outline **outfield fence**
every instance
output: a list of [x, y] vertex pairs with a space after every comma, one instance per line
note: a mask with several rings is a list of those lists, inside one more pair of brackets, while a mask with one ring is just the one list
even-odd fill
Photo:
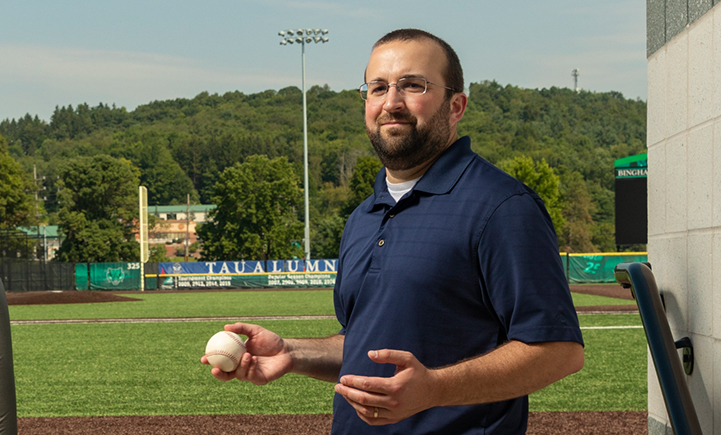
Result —
[[615, 266], [621, 263], [644, 262], [649, 260], [646, 252], [597, 253], [567, 253], [560, 253], [564, 264], [564, 268], [568, 282], [572, 284], [591, 283], [615, 283]]
[[0, 257], [0, 279], [4, 284], [6, 291], [13, 292], [39, 291], [62, 290], [71, 290], [75, 289], [75, 263], [50, 262], [34, 261], [21, 258], [6, 258]]
[[[327, 287], [332, 288], [335, 284], [337, 265], [337, 259], [305, 260], [232, 261], [212, 261], [161, 263], [145, 263], [144, 268], [144, 289], [149, 290], [220, 289], [257, 288], [308, 288]], [[139, 290], [141, 286], [141, 273], [140, 263], [79, 263], [75, 265], [75, 287], [79, 290]]]
[[[146, 290], [274, 288], [333, 288], [336, 279], [337, 259], [244, 261], [214, 261], [147, 263], [143, 264], [144, 275], [141, 279], [141, 262], [95, 263], [79, 263], [43, 262], [20, 259], [0, 258], [0, 278], [8, 291], [71, 290], [94, 290], [101, 291], [140, 290], [142, 278]], [[564, 253], [560, 255], [568, 282], [572, 284], [595, 283], [614, 283], [614, 267], [619, 263], [647, 262], [646, 252], [616, 253]]]

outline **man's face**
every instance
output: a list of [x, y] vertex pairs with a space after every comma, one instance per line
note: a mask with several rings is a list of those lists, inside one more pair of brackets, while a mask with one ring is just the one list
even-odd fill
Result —
[[[382, 163], [390, 170], [405, 170], [414, 168], [436, 157], [455, 140], [455, 131], [452, 127], [450, 102], [445, 96], [446, 88], [429, 84], [425, 94], [409, 95], [401, 96], [395, 86], [391, 86], [383, 99], [365, 101], [365, 118], [367, 133]], [[379, 46], [372, 52], [366, 72], [366, 82], [380, 80], [389, 83], [395, 83], [400, 79], [406, 77], [420, 77], [437, 84], [447, 86], [443, 77], [447, 61], [443, 51], [437, 44], [429, 40], [419, 41], [395, 41]]]

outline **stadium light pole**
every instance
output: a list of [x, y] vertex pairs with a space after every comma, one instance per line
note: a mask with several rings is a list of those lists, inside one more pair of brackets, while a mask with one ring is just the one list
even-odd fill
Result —
[[302, 82], [303, 104], [303, 135], [304, 185], [304, 215], [305, 227], [304, 240], [305, 260], [310, 260], [310, 235], [309, 212], [309, 193], [308, 170], [308, 149], [307, 126], [307, 107], [306, 96], [305, 73], [305, 47], [306, 43], [325, 43], [330, 39], [326, 36], [328, 29], [302, 29], [294, 30], [290, 30], [282, 30], [278, 33], [281, 38], [280, 45], [291, 45], [296, 43], [302, 46]]

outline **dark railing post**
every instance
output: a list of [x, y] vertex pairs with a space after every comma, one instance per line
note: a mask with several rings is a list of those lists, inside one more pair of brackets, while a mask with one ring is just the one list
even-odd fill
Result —
[[13, 435], [17, 434], [17, 413], [12, 348], [9, 314], [5, 292], [2, 281], [0, 279], [0, 434], [5, 435]]
[[570, 285], [570, 256], [569, 252], [566, 252], [566, 275], [567, 281]]
[[[630, 288], [637, 304], [664, 399], [667, 411], [675, 435], [702, 435], [700, 424], [690, 394], [685, 373], [678, 355], [676, 343], [673, 338], [663, 304], [652, 271], [647, 263], [619, 263], [615, 269], [615, 280], [625, 288]], [[684, 353], [690, 353], [692, 359], [692, 347], [689, 338], [679, 340], [679, 347], [684, 347]]]

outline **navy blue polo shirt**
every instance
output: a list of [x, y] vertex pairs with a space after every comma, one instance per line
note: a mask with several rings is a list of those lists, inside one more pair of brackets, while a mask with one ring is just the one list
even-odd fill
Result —
[[[530, 189], [471, 151], [469, 138], [463, 137], [446, 150], [410, 191], [396, 203], [388, 192], [383, 168], [376, 179], [375, 192], [352, 213], [346, 225], [341, 244], [334, 297], [335, 311], [345, 337], [341, 374], [392, 377], [395, 365], [374, 363], [367, 356], [367, 351], [387, 348], [409, 351], [425, 366], [432, 368], [448, 365], [489, 352], [510, 339], [524, 342], [571, 341], [582, 343], [582, 337], [562, 266], [553, 225], [540, 198]], [[333, 434], [521, 434], [526, 432], [528, 397], [482, 405], [432, 408], [393, 425], [371, 427], [358, 418], [353, 408], [337, 393], [334, 399]]]

